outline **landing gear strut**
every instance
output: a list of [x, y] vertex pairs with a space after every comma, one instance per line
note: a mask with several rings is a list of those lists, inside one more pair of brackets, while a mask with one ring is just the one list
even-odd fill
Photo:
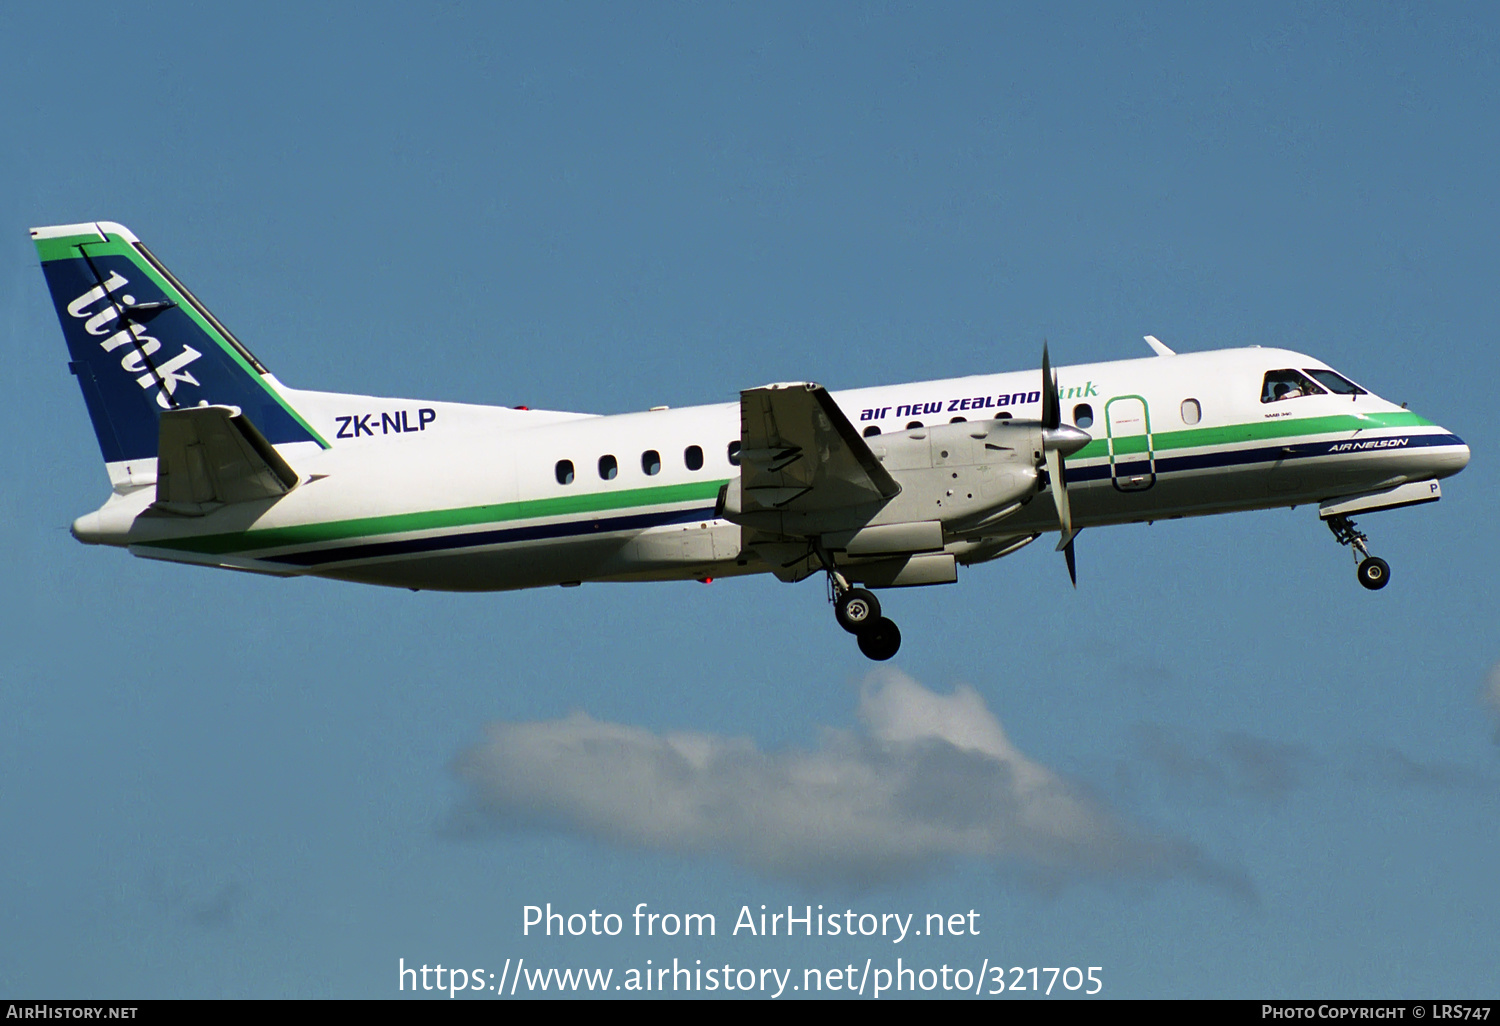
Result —
[[834, 605], [836, 619], [843, 629], [855, 635], [861, 652], [868, 658], [878, 661], [888, 660], [898, 652], [901, 641], [900, 631], [894, 622], [882, 616], [879, 600], [869, 590], [851, 586], [849, 582], [835, 567], [820, 546], [817, 553], [828, 575], [829, 596]]
[[1380, 590], [1390, 581], [1390, 567], [1384, 560], [1370, 555], [1367, 545], [1368, 539], [1364, 533], [1357, 530], [1353, 521], [1346, 514], [1327, 518], [1326, 522], [1339, 544], [1350, 546], [1358, 562], [1357, 575], [1360, 584], [1370, 590]]

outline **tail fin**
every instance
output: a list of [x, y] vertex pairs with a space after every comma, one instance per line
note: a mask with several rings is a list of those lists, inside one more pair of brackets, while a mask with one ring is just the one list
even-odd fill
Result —
[[112, 480], [116, 485], [154, 481], [159, 434], [158, 419], [164, 410], [213, 404], [237, 406], [271, 444], [306, 442], [329, 445], [280, 395], [262, 364], [122, 225], [106, 222], [39, 228], [31, 230], [71, 356], [70, 369], [78, 378]]

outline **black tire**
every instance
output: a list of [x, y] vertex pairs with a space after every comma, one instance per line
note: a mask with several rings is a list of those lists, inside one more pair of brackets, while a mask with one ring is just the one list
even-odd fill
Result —
[[895, 623], [889, 619], [881, 617], [877, 622], [858, 634], [857, 638], [860, 650], [868, 658], [875, 661], [884, 661], [893, 657], [899, 649], [901, 642], [900, 632]]
[[1384, 560], [1377, 557], [1370, 557], [1361, 562], [1358, 567], [1357, 576], [1361, 585], [1370, 590], [1378, 590], [1384, 588], [1389, 581], [1390, 575], [1389, 565]]
[[835, 606], [836, 619], [842, 628], [851, 633], [858, 634], [878, 623], [881, 618], [881, 607], [877, 598], [870, 591], [860, 588], [852, 588], [841, 595], [837, 600]]

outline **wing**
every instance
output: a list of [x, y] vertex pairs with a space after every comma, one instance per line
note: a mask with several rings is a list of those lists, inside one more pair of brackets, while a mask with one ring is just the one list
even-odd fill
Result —
[[896, 496], [901, 489], [822, 386], [811, 383], [783, 383], [742, 391], [741, 508], [747, 512], [758, 510], [806, 513], [882, 502]]
[[160, 414], [156, 508], [177, 514], [200, 515], [227, 504], [280, 497], [296, 485], [299, 477], [236, 406], [202, 406], [169, 410]]

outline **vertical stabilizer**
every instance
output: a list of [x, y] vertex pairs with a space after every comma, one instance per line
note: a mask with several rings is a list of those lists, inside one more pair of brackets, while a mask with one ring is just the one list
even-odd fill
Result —
[[122, 225], [106, 222], [36, 228], [31, 231], [70, 353], [70, 369], [79, 381], [111, 479], [118, 490], [155, 481], [160, 415], [165, 411], [209, 404], [238, 407], [271, 445], [304, 442], [328, 445], [277, 391], [260, 362]]

